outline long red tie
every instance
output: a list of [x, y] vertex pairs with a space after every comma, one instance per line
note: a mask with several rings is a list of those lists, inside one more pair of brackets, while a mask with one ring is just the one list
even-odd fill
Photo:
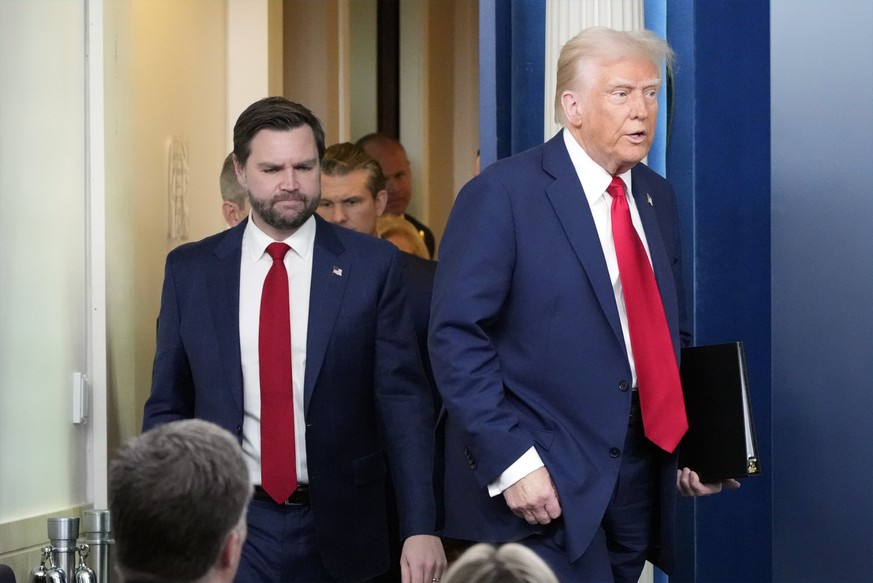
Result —
[[632, 223], [624, 182], [618, 177], [614, 177], [607, 190], [612, 197], [611, 213], [613, 236], [627, 315], [630, 340], [636, 368], [641, 409], [646, 437], [667, 452], [673, 452], [688, 428], [677, 364], [659, 290], [645, 249]]
[[289, 294], [289, 285], [287, 271], [284, 264], [284, 256], [290, 248], [286, 243], [273, 242], [266, 248], [273, 261], [264, 283], [261, 300], [259, 327], [259, 362], [261, 397], [261, 469], [262, 487], [278, 504], [287, 500], [297, 487], [293, 399]]

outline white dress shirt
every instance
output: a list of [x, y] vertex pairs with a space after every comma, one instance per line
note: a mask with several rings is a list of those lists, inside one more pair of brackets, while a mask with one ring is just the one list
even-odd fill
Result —
[[[273, 261], [266, 251], [267, 246], [274, 241], [253, 223], [250, 217], [243, 234], [241, 258], [239, 312], [240, 354], [243, 376], [244, 411], [242, 448], [245, 455], [251, 483], [261, 485], [261, 448], [260, 429], [261, 407], [258, 346], [261, 296], [264, 282]], [[310, 217], [295, 233], [283, 241], [291, 247], [283, 259], [289, 279], [294, 422], [295, 426], [295, 446], [298, 483], [308, 483], [305, 441], [304, 400], [304, 385], [313, 251], [316, 226], [315, 218]]]
[[[619, 314], [625, 345], [627, 349], [632, 378], [632, 386], [636, 387], [637, 383], [635, 365], [630, 340], [626, 309], [619, 274], [618, 264], [612, 232], [611, 215], [612, 196], [605, 192], [612, 180], [612, 176], [592, 159], [578, 143], [568, 130], [563, 131], [564, 142], [588, 202], [600, 241], [610, 278]], [[525, 476], [544, 465], [536, 449], [532, 447], [489, 485], [489, 494], [494, 497]], [[651, 261], [648, 245], [632, 192], [631, 170], [618, 176], [625, 182], [628, 203], [633, 224]]]

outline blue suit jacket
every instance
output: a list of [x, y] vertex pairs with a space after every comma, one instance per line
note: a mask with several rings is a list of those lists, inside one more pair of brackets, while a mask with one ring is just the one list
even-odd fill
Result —
[[[461, 189], [442, 240], [432, 304], [429, 347], [437, 384], [445, 403], [445, 534], [458, 538], [492, 541], [516, 540], [544, 530], [512, 515], [502, 496], [489, 498], [486, 486], [534, 445], [556, 484], [566, 528], [566, 548], [572, 562], [589, 546], [613, 491], [621, 459], [610, 456], [610, 449], [623, 447], [628, 424], [631, 376], [614, 295], [598, 235], [583, 191], [560, 133], [544, 145], [494, 164]], [[675, 196], [666, 181], [641, 164], [633, 168], [633, 194], [642, 219], [677, 356], [684, 309], [680, 292], [680, 259]], [[661, 464], [660, 541], [651, 558], [667, 569], [671, 568], [675, 488], [675, 456], [663, 454]]]
[[[386, 241], [335, 227], [316, 217], [304, 389], [307, 450], [311, 503], [315, 517], [318, 547], [326, 566], [338, 580], [360, 580], [386, 571], [389, 564], [385, 478], [389, 469], [395, 486], [402, 537], [434, 531], [432, 407], [409, 312], [399, 251]], [[215, 422], [242, 439], [243, 391], [238, 317], [241, 246], [245, 223], [203, 240], [176, 248], [167, 257], [151, 395], [145, 406], [144, 429], [176, 419], [196, 417]]]

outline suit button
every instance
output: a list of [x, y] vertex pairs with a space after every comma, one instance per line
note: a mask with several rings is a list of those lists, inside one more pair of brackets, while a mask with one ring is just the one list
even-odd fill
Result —
[[618, 458], [621, 454], [621, 452], [619, 448], [614, 447], [609, 449], [609, 455], [613, 458]]
[[237, 425], [235, 428], [235, 430], [237, 434], [241, 434], [242, 432], [242, 427], [241, 425]]
[[619, 384], [618, 387], [620, 391], [627, 391], [629, 388], [629, 384], [626, 380], [622, 380]]

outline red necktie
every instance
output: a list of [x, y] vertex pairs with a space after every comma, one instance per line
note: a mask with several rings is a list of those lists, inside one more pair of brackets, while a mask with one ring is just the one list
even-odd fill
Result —
[[273, 261], [264, 283], [261, 300], [259, 327], [259, 362], [261, 397], [261, 468], [262, 488], [278, 503], [284, 503], [297, 487], [293, 401], [289, 291], [288, 275], [284, 263], [284, 256], [290, 248], [286, 243], [273, 242], [266, 248]]
[[624, 182], [618, 177], [614, 177], [607, 190], [612, 197], [611, 213], [613, 236], [627, 315], [630, 340], [636, 368], [641, 409], [646, 437], [667, 452], [673, 452], [688, 428], [677, 364], [659, 290], [645, 249], [632, 223]]

